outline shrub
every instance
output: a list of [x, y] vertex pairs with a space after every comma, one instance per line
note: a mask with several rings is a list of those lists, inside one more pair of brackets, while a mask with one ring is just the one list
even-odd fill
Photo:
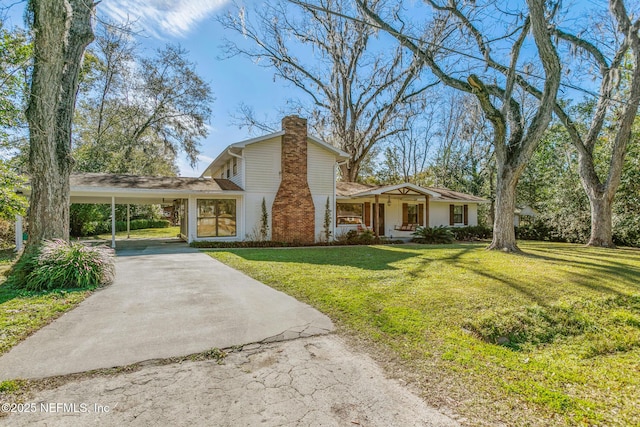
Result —
[[537, 345], [552, 342], [558, 337], [567, 337], [579, 335], [593, 328], [592, 324], [583, 314], [579, 305], [571, 306], [554, 305], [545, 307], [537, 305], [531, 305], [517, 309], [489, 310], [475, 319], [467, 322], [464, 327], [472, 331], [485, 341], [517, 349], [526, 344]]
[[476, 226], [455, 227], [450, 229], [453, 234], [453, 239], [460, 241], [471, 241], [483, 239], [488, 239], [492, 237], [492, 228], [480, 225]]
[[416, 230], [412, 235], [414, 236], [412, 239], [413, 242], [421, 243], [434, 244], [443, 244], [452, 243], [454, 239], [454, 235], [450, 228], [445, 226], [429, 227], [418, 226]]
[[[111, 221], [94, 221], [92, 222], [84, 222], [82, 229], [82, 235], [86, 236], [111, 233]], [[130, 221], [130, 230], [146, 229], [151, 228], [167, 228], [171, 226], [171, 222], [167, 220], [136, 219]], [[116, 221], [116, 231], [127, 231], [127, 225], [126, 221]]]
[[8, 282], [16, 287], [30, 291], [40, 291], [58, 289], [91, 288], [110, 283], [114, 277], [114, 251], [106, 246], [92, 247], [76, 242], [71, 243], [59, 239], [50, 241], [44, 241], [40, 247], [23, 256], [14, 267]]

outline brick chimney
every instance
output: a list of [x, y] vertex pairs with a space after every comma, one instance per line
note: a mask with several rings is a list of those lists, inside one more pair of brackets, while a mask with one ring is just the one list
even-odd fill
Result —
[[304, 243], [313, 243], [315, 239], [315, 208], [308, 183], [307, 172], [307, 120], [296, 116], [287, 116], [282, 119], [282, 127], [285, 133], [282, 137], [281, 158], [281, 182], [272, 207], [272, 241]]

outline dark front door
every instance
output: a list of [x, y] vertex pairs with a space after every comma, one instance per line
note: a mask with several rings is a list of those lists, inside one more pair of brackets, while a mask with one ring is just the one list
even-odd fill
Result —
[[380, 236], [384, 236], [385, 234], [385, 226], [384, 217], [385, 219], [384, 210], [385, 206], [383, 203], [379, 203], [381, 204], [378, 204], [378, 235]]

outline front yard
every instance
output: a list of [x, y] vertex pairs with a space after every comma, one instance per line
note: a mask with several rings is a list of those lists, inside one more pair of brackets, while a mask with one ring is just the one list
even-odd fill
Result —
[[11, 249], [0, 251], [0, 356], [20, 341], [77, 305], [91, 293], [87, 290], [79, 290], [44, 292], [28, 292], [9, 287], [4, 283], [5, 279], [4, 273], [9, 269], [15, 260], [15, 255]]
[[354, 336], [385, 362], [390, 372], [418, 385], [428, 403], [452, 408], [474, 424], [541, 425], [557, 424], [640, 425], [640, 251], [631, 249], [608, 250], [586, 248], [576, 245], [535, 242], [520, 244], [526, 255], [519, 256], [484, 251], [485, 244], [464, 244], [437, 246], [414, 245], [293, 249], [246, 249], [210, 251], [210, 255], [266, 283], [316, 307], [331, 317], [345, 334]]

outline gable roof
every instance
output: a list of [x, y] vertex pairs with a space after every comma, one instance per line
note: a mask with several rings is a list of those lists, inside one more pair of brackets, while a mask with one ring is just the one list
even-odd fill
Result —
[[472, 195], [453, 191], [446, 188], [432, 187], [421, 187], [414, 184], [408, 183], [393, 185], [378, 185], [364, 184], [352, 182], [336, 182], [336, 196], [344, 198], [352, 198], [373, 196], [382, 194], [395, 195], [415, 194], [430, 195], [434, 200], [441, 201], [447, 201], [484, 203], [488, 200]]
[[[258, 143], [282, 136], [285, 134], [285, 130], [280, 131], [238, 142], [228, 145], [205, 169], [202, 175], [208, 171], [223, 165], [231, 157], [233, 152], [238, 152], [250, 145]], [[345, 160], [349, 158], [349, 155], [343, 151], [331, 145], [312, 135], [307, 135], [307, 140], [333, 153], [337, 158], [337, 160]]]
[[243, 191], [242, 188], [231, 181], [226, 179], [218, 179], [183, 177], [163, 177], [99, 173], [79, 173], [70, 175], [70, 185], [73, 190], [110, 188], [111, 189], [128, 189], [168, 191], [184, 191], [188, 192], [195, 191], [220, 192], [225, 191]]

